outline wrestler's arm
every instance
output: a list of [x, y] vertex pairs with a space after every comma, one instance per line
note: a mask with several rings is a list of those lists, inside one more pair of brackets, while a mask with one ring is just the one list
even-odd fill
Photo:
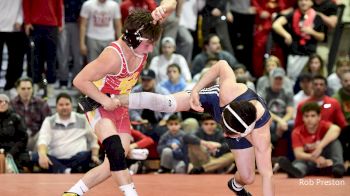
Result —
[[269, 130], [270, 125], [270, 122], [258, 129], [255, 129], [252, 133], [252, 138], [255, 149], [255, 153], [257, 166], [259, 172], [262, 177], [263, 187], [263, 195], [266, 196], [273, 196], [274, 194], [273, 173], [272, 169], [271, 156], [270, 130], [270, 128]]
[[177, 1], [175, 0], [162, 0], [159, 6], [155, 9], [151, 13], [154, 20], [153, 22], [156, 23], [159, 21], [161, 22], [165, 20], [171, 13], [175, 11], [177, 5]]
[[73, 81], [74, 86], [80, 90], [84, 94], [88, 96], [98, 102], [104, 106], [109, 105], [112, 99], [103, 93], [101, 93], [98, 89], [93, 83], [93, 81], [96, 81], [104, 77], [109, 73], [118, 73], [120, 68], [116, 68], [116, 65], [121, 65], [120, 59], [114, 50], [110, 48], [106, 48], [99, 56], [98, 58], [91, 62], [82, 69], [76, 76]]
[[[190, 94], [186, 92], [182, 91], [174, 94], [168, 95], [164, 95], [153, 93], [146, 92], [136, 93], [132, 93], [128, 95], [117, 95], [115, 96], [120, 102], [122, 106], [127, 107], [133, 109], [149, 109], [154, 111], [163, 112], [171, 112], [188, 111], [190, 108], [189, 100], [190, 98]], [[175, 104], [174, 107], [172, 107], [172, 104]], [[174, 101], [174, 103], [170, 102]]]
[[203, 76], [192, 89], [191, 98], [190, 105], [191, 103], [191, 108], [202, 113], [204, 110], [200, 105], [198, 92], [202, 89], [204, 88], [219, 77], [220, 91], [220, 99], [224, 99], [225, 93], [223, 92], [230, 92], [232, 91], [232, 87], [236, 84], [236, 78], [234, 73], [232, 69], [229, 65], [226, 60], [220, 60], [211, 67]]

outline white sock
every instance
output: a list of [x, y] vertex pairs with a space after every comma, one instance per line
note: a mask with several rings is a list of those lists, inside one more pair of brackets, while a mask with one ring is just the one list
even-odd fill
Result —
[[72, 192], [77, 194], [81, 196], [86, 192], [89, 190], [89, 189], [82, 180], [79, 180], [75, 185], [68, 190], [68, 192]]
[[238, 184], [235, 179], [233, 179], [232, 184], [232, 188], [237, 191], [240, 191], [244, 188], [243, 185]]
[[137, 192], [136, 191], [136, 187], [135, 189], [134, 183], [129, 183], [131, 184], [123, 185], [119, 187], [122, 192], [123, 192], [124, 196], [138, 196]]

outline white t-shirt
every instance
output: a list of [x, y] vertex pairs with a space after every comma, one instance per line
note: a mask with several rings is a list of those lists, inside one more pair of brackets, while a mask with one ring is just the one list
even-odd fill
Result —
[[22, 0], [1, 0], [0, 3], [0, 32], [13, 32], [15, 31], [14, 27], [15, 23], [23, 24], [23, 17]]
[[170, 64], [174, 64], [175, 63], [179, 65], [181, 69], [181, 74], [186, 81], [191, 81], [191, 79], [192, 79], [190, 70], [186, 60], [182, 55], [176, 54], [172, 54], [171, 58], [170, 59], [166, 59], [164, 55], [155, 56], [151, 61], [149, 69], [151, 69], [155, 72], [156, 76], [156, 79], [157, 83], [164, 82], [162, 81], [168, 80], [167, 72], [167, 68]]
[[83, 5], [80, 14], [80, 16], [87, 19], [88, 21], [86, 36], [93, 39], [102, 40], [115, 40], [114, 19], [121, 19], [120, 7], [117, 2], [111, 0], [107, 0], [105, 3], [101, 3], [97, 0], [87, 0]]
[[187, 0], [183, 2], [183, 4], [180, 17], [179, 20], [179, 25], [183, 26], [190, 30], [195, 31], [197, 27], [197, 20], [198, 12], [203, 9], [203, 8], [205, 5], [205, 0]]
[[334, 93], [336, 92], [342, 87], [341, 80], [336, 73], [333, 73], [329, 75], [327, 79], [328, 87], [332, 89]]

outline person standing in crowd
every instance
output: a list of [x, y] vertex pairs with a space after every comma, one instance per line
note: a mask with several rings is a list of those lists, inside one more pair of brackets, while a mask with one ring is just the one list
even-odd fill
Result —
[[62, 32], [63, 12], [63, 0], [24, 0], [23, 5], [25, 29], [27, 36], [31, 36], [34, 42], [34, 64], [32, 68], [32, 74], [34, 86], [34, 93], [38, 93], [37, 92], [39, 88], [39, 83], [43, 80], [42, 75], [45, 74], [46, 79], [48, 83], [47, 87], [47, 91], [48, 97], [52, 97], [54, 92], [53, 84], [56, 82], [56, 73], [57, 51], [58, 32]]
[[120, 7], [118, 3], [114, 1], [110, 0], [87, 0], [83, 5], [80, 14], [80, 48], [81, 54], [87, 57], [87, 62], [89, 63], [96, 59], [106, 46], [111, 42], [121, 36], [121, 31], [122, 27], [121, 20]]

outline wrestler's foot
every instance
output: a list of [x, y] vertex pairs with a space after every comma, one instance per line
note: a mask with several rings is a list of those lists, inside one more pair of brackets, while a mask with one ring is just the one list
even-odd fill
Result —
[[76, 193], [68, 192], [64, 192], [62, 196], [80, 196]]
[[252, 196], [252, 194], [251, 194], [243, 188], [242, 190], [238, 191], [237, 191], [232, 187], [234, 186], [233, 183], [233, 178], [228, 181], [228, 185], [229, 189], [235, 193], [236, 193], [237, 196]]

